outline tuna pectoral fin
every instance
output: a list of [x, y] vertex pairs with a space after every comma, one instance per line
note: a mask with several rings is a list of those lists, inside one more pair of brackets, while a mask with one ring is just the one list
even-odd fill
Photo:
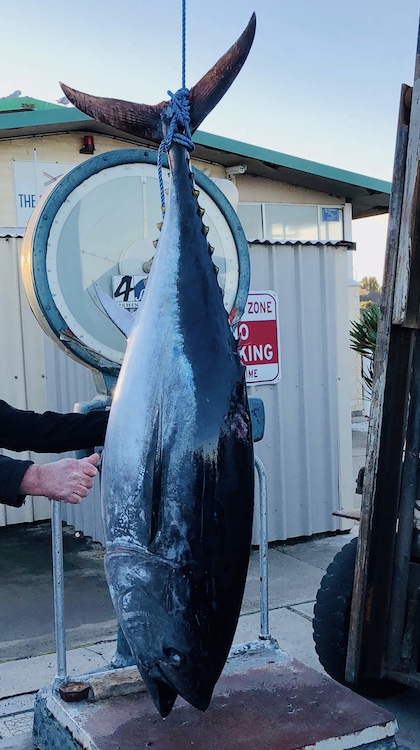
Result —
[[[145, 466], [145, 485], [144, 483], [145, 494], [149, 499], [150, 518], [148, 548], [153, 544], [159, 528], [161, 497], [161, 469], [162, 465], [161, 456], [162, 451], [161, 438], [162, 433], [161, 424], [160, 411], [157, 409], [154, 419], [152, 434], [150, 440], [149, 448]], [[148, 486], [146, 488], [146, 482], [148, 482]]]
[[108, 316], [121, 332], [128, 338], [131, 332], [134, 322], [135, 316], [122, 307], [113, 299], [103, 291], [101, 287], [94, 281], [92, 281], [97, 296], [104, 310]]
[[178, 695], [177, 691], [157, 677], [151, 676], [150, 672], [140, 669], [143, 680], [154, 704], [162, 717], [162, 718], [166, 718], [170, 713]]

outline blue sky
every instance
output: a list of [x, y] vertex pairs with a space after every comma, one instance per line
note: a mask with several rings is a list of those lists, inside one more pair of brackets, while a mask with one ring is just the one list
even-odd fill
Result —
[[[385, 180], [391, 180], [399, 97], [401, 84], [413, 82], [420, 1], [412, 0], [360, 0], [339, 4], [332, 0], [234, 0], [187, 0], [187, 85], [192, 86], [240, 35], [254, 9], [257, 15], [257, 34], [249, 58], [232, 88], [202, 125], [202, 130]], [[154, 103], [166, 98], [167, 89], [176, 90], [181, 84], [181, 0], [161, 0], [154, 5], [149, 2], [124, 0], [109, 5], [97, 0], [75, 0], [70, 4], [54, 0], [19, 0], [2, 17], [2, 68], [0, 97], [19, 89], [23, 94], [55, 102], [61, 95], [58, 80], [93, 94]], [[357, 276], [382, 274], [386, 219], [354, 221], [354, 234], [359, 247], [354, 259]]]

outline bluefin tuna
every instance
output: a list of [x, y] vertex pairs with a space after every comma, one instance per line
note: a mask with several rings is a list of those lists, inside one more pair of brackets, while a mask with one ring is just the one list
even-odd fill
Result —
[[[131, 322], [115, 320], [129, 338], [113, 400], [103, 454], [102, 499], [106, 538], [105, 568], [110, 591], [120, 624], [151, 697], [163, 718], [169, 714], [178, 695], [200, 710], [206, 709], [225, 663], [235, 633], [245, 585], [251, 538], [254, 486], [253, 443], [244, 374], [211, 257], [190, 166], [188, 150], [174, 141], [169, 149], [170, 181], [168, 202], [153, 264], [140, 310]], [[122, 130], [159, 141], [167, 131], [172, 112], [167, 102], [153, 107], [91, 97], [64, 86], [65, 94], [79, 109]], [[235, 79], [251, 47], [255, 27], [254, 15], [244, 33], [232, 48], [191, 91], [191, 130], [195, 129]]]

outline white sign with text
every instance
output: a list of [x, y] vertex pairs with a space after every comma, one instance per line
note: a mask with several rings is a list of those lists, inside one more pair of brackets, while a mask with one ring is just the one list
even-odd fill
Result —
[[16, 217], [16, 226], [21, 227], [26, 227], [30, 216], [40, 197], [44, 192], [56, 183], [63, 175], [67, 173], [77, 165], [75, 164], [51, 162], [40, 162], [36, 160], [28, 161], [20, 161], [14, 160], [14, 182]]

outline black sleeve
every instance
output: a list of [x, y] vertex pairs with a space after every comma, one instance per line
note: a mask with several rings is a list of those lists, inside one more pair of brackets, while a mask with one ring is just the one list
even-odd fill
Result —
[[4, 504], [16, 507], [20, 507], [23, 503], [25, 496], [18, 493], [24, 475], [33, 462], [29, 460], [17, 460], [4, 456], [0, 456], [0, 502]]
[[108, 417], [108, 412], [101, 410], [91, 412], [87, 414], [60, 414], [48, 411], [42, 414], [16, 409], [0, 399], [0, 447], [16, 451], [30, 450], [41, 453], [57, 453], [103, 445]]

